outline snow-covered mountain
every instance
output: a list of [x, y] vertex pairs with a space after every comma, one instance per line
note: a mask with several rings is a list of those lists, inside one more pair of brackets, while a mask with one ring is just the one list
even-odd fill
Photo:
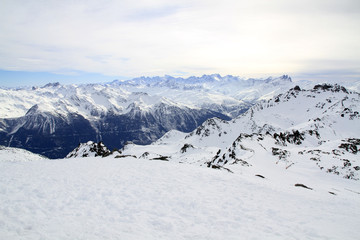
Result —
[[[225, 239], [296, 239], [356, 239], [358, 235], [360, 204], [359, 158], [360, 138], [360, 95], [341, 86], [324, 84], [305, 90], [297, 86], [271, 99], [258, 102], [245, 113], [229, 121], [216, 118], [210, 118], [190, 133], [172, 130], [150, 145], [138, 145], [128, 142], [121, 150], [110, 152], [103, 143], [88, 142], [80, 145], [71, 152], [66, 159], [49, 160], [22, 150], [0, 147], [0, 226], [0, 239], [7, 239], [115, 239]], [[39, 111], [36, 107], [29, 112]]]
[[321, 171], [338, 175], [347, 178], [359, 180], [360, 162], [358, 155], [360, 144], [360, 97], [359, 93], [349, 91], [340, 85], [316, 85], [312, 90], [303, 90], [297, 86], [271, 99], [257, 103], [245, 113], [231, 121], [225, 121], [217, 118], [209, 119], [191, 133], [184, 133], [176, 131], [170, 131], [153, 144], [146, 146], [131, 144], [126, 145], [121, 154], [151, 159], [157, 157], [172, 161], [192, 163], [209, 167], [225, 169], [234, 172], [240, 172], [245, 171], [271, 178], [285, 171], [301, 172], [301, 169], [311, 168], [314, 172]]
[[38, 87], [15, 89], [0, 89], [0, 145], [24, 148], [47, 156], [52, 158], [63, 157], [81, 142], [94, 141], [103, 141], [110, 149], [122, 147], [128, 140], [138, 144], [148, 144], [155, 141], [168, 131], [174, 129], [185, 132], [189, 132], [193, 130], [206, 120], [213, 117], [229, 120], [241, 114], [259, 100], [265, 99], [285, 91], [295, 85], [287, 75], [276, 78], [258, 79], [246, 79], [230, 76], [222, 76], [214, 74], [200, 77], [191, 77], [186, 79], [167, 76], [148, 78], [143, 77], [125, 81], [116, 81], [105, 84], [63, 85], [58, 83], [48, 84], [42, 87]]

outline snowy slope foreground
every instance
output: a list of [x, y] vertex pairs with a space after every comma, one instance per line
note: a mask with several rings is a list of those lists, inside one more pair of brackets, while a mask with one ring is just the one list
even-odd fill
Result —
[[139, 78], [126, 81], [116, 81], [106, 84], [64, 85], [58, 83], [48, 84], [42, 87], [11, 89], [0, 89], [0, 145], [22, 148], [54, 158], [64, 157], [81, 142], [94, 141], [103, 141], [110, 149], [122, 147], [128, 140], [140, 144], [148, 144], [155, 141], [168, 131], [174, 129], [186, 132], [192, 131], [208, 118], [217, 117], [228, 120], [244, 112], [257, 100], [288, 88], [293, 85], [290, 77], [284, 76], [278, 78], [258, 79], [242, 79], [238, 77], [214, 75], [205, 75], [199, 78], [193, 77], [186, 79], [169, 77]]
[[360, 94], [352, 92], [338, 85], [325, 85], [316, 85], [312, 90], [303, 90], [298, 87], [293, 88], [287, 92], [279, 95], [272, 99], [256, 104], [245, 113], [232, 121], [226, 121], [215, 118], [208, 120], [192, 132], [188, 134], [175, 131], [170, 132], [153, 144], [146, 146], [131, 144], [124, 147], [123, 155], [133, 155], [150, 159], [154, 156], [166, 157], [168, 161], [186, 162], [240, 173], [245, 171], [252, 174], [259, 174], [265, 177], [276, 178], [288, 172], [296, 172], [300, 175], [303, 170], [310, 169], [316, 173], [324, 172], [359, 181], [360, 163], [359, 155], [360, 143]]
[[[305, 172], [299, 175], [289, 171], [281, 176], [281, 181], [244, 174], [232, 174], [207, 168], [201, 168], [191, 165], [160, 161], [151, 161], [129, 157], [118, 159], [111, 156], [105, 158], [93, 157], [46, 161], [19, 162], [0, 162], [0, 239], [121, 239], [125, 240], [138, 239], [202, 239], [206, 240], [243, 239], [357, 239], [360, 209], [360, 190], [358, 182], [340, 178], [334, 175]], [[311, 184], [312, 190], [301, 187], [294, 187], [296, 183]], [[331, 190], [335, 195], [327, 193]]]

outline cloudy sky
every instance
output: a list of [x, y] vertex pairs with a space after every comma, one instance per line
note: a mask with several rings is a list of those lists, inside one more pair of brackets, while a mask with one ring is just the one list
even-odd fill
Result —
[[142, 76], [168, 75], [185, 76], [219, 73], [223, 75], [228, 74], [245, 77], [262, 77], [286, 74], [298, 79], [330, 80], [343, 79], [360, 79], [360, 0], [354, 0], [209, 0], [76, 0], [0, 0], [0, 86], [34, 85], [54, 81], [67, 83], [98, 82]]

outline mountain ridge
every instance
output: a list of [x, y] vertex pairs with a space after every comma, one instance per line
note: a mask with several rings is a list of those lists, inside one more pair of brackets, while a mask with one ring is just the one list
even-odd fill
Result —
[[[271, 94], [293, 85], [290, 77], [284, 76], [276, 78], [244, 80], [238, 77], [228, 76], [223, 77], [215, 74], [185, 79], [168, 76], [149, 78], [144, 77], [121, 82], [117, 81], [106, 84], [62, 85], [58, 83], [49, 83], [42, 87], [37, 87], [22, 89], [0, 90], [0, 144], [7, 146], [20, 147], [45, 155], [52, 158], [65, 157], [67, 153], [80, 143], [90, 141], [102, 141], [111, 148], [121, 148], [128, 140], [140, 144], [148, 144], [155, 141], [168, 131], [172, 129], [189, 132], [197, 127], [208, 118], [217, 117], [228, 120], [241, 114], [257, 101], [262, 94]], [[251, 86], [251, 95], [248, 89], [243, 89], [245, 85]], [[237, 96], [242, 88], [245, 95]], [[256, 84], [257, 88], [253, 89]]]
[[[208, 118], [217, 117], [226, 120], [234, 119], [259, 101], [267, 100], [296, 86], [289, 76], [271, 77], [264, 79], [245, 79], [228, 75], [223, 77], [216, 74], [199, 77], [177, 78], [169, 76], [149, 78], [145, 77], [124, 81], [116, 81], [104, 84], [64, 85], [53, 83], [44, 86], [24, 89], [0, 90], [0, 144], [7, 146], [20, 147], [45, 155], [52, 158], [63, 157], [81, 142], [93, 141], [97, 142], [102, 141], [110, 148], [121, 148], [128, 140], [138, 144], [148, 144], [155, 141], [168, 131], [172, 129], [188, 132], [192, 131]], [[310, 82], [304, 82], [305, 86]]]

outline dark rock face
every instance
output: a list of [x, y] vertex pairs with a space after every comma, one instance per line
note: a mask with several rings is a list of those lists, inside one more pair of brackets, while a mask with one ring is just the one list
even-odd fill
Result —
[[169, 157], [167, 156], [161, 156], [159, 157], [158, 157], [150, 159], [151, 160], [156, 160], [165, 161], [169, 161]]
[[[41, 154], [50, 158], [62, 158], [81, 142], [86, 142], [90, 139], [96, 139], [96, 132], [88, 120], [79, 115], [71, 114], [66, 117], [56, 116], [49, 114], [37, 114], [33, 115], [26, 115], [23, 117], [15, 119], [6, 119], [7, 132], [1, 132], [0, 145], [23, 148], [32, 152]], [[13, 131], [17, 128], [17, 131]]]
[[284, 159], [288, 158], [286, 157], [289, 156], [290, 153], [286, 150], [280, 149], [281, 148], [276, 148], [272, 147], [272, 153], [274, 156], [278, 156], [279, 160]]
[[195, 147], [191, 144], [183, 144], [185, 145], [181, 148], [180, 152], [183, 153], [184, 153], [188, 150], [186, 149], [193, 148]]
[[297, 85], [292, 89], [296, 91], [301, 91], [301, 88]]
[[155, 141], [168, 131], [174, 129], [185, 132], [189, 132], [193, 130], [209, 118], [216, 117], [229, 120], [230, 118], [220, 113], [204, 109], [197, 109], [181, 108], [162, 104], [153, 111], [145, 112], [134, 108], [126, 114], [122, 115], [115, 115], [110, 113], [95, 120], [89, 120], [80, 115], [74, 114], [69, 114], [65, 116], [54, 113], [48, 113], [39, 111], [37, 105], [33, 106], [24, 117], [12, 119], [0, 119], [0, 138], [0, 145], [22, 148], [26, 149], [32, 152], [41, 154], [50, 158], [63, 158], [80, 143], [91, 141], [97, 142], [102, 141], [111, 149], [123, 147], [127, 141], [131, 141], [137, 144], [149, 144]]
[[292, 132], [288, 132], [282, 133], [281, 131], [278, 135], [278, 133], [274, 133], [274, 138], [277, 142], [278, 144], [282, 145], [286, 145], [286, 143], [297, 144], [295, 145], [300, 145], [304, 139], [304, 133], [301, 133], [297, 130], [293, 130]]
[[337, 147], [344, 149], [348, 152], [355, 154], [359, 151], [359, 148], [356, 146], [360, 145], [360, 139], [352, 138], [351, 139], [347, 139], [347, 142], [340, 144], [341, 145]]
[[303, 184], [298, 183], [294, 185], [296, 186], [294, 187], [300, 187], [305, 188], [310, 190], [314, 190], [313, 189]]
[[341, 91], [345, 93], [349, 93], [347, 89], [344, 87], [337, 84], [333, 85], [329, 84], [318, 84], [320, 85], [315, 85], [313, 89], [313, 90], [317, 91], [319, 90], [326, 91], [339, 92]]

